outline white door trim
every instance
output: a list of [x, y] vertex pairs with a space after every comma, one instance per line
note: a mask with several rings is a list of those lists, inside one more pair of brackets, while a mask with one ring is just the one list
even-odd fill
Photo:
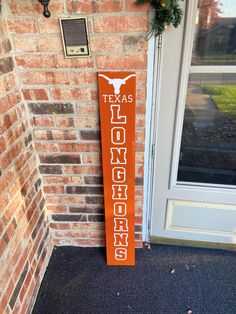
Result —
[[192, 0], [187, 2], [187, 7], [186, 9], [187, 13], [185, 16], [185, 21], [184, 25], [188, 25], [188, 32], [185, 31], [182, 38], [183, 43], [182, 46], [182, 53], [180, 69], [179, 85], [178, 92], [178, 96], [176, 104], [176, 116], [174, 128], [173, 145], [172, 162], [170, 170], [170, 187], [175, 187], [176, 186], [178, 167], [179, 155], [182, 136], [183, 121], [184, 117], [185, 105], [185, 96], [187, 92], [188, 82], [191, 65], [192, 54], [194, 35], [198, 2], [198, 0]]
[[[177, 175], [176, 166], [179, 160], [179, 151], [181, 138], [186, 95], [188, 80], [190, 69], [194, 71], [194, 66], [191, 66], [192, 49], [198, 0], [187, 0], [186, 7], [185, 22], [177, 30], [165, 31], [163, 38], [163, 45], [160, 51], [161, 58], [157, 68], [155, 68], [157, 74], [153, 77], [154, 83], [153, 95], [156, 89], [158, 91], [154, 102], [155, 108], [154, 112], [155, 116], [152, 125], [151, 143], [156, 143], [157, 151], [157, 156], [152, 159], [149, 154], [149, 160], [155, 161], [155, 171], [149, 174], [153, 182], [152, 187], [156, 188], [149, 192], [151, 196], [150, 204], [152, 204], [152, 225], [151, 236], [162, 237], [174, 239], [230, 243], [235, 242], [235, 232], [231, 229], [232, 215], [232, 209], [235, 209], [236, 200], [235, 191], [232, 187], [200, 183], [201, 184], [194, 184], [182, 182], [177, 184], [176, 179]], [[219, 74], [218, 67], [210, 66], [212, 67], [203, 67], [202, 71], [206, 71]], [[226, 223], [225, 231], [217, 225], [222, 221]], [[221, 67], [221, 73], [227, 72], [230, 67]], [[200, 209], [202, 215], [200, 220], [194, 218], [198, 214]], [[212, 216], [214, 208], [216, 215]], [[215, 218], [209, 224], [209, 219]], [[187, 25], [187, 30], [184, 29], [184, 25]], [[206, 212], [209, 216], [203, 217]], [[212, 228], [215, 223], [216, 229]], [[173, 161], [175, 161], [175, 165], [173, 168]], [[160, 106], [160, 97], [162, 102]], [[174, 171], [175, 175], [171, 176]]]
[[[150, 242], [151, 234], [151, 223], [153, 211], [153, 192], [155, 159], [157, 150], [157, 134], [156, 130], [158, 122], [158, 116], [160, 93], [158, 93], [160, 89], [160, 78], [162, 71], [163, 64], [162, 59], [162, 47], [163, 35], [158, 37], [152, 36], [148, 41], [148, 53], [147, 76], [147, 87], [146, 110], [145, 133], [144, 176], [144, 192], [143, 211], [142, 234], [142, 242]], [[149, 20], [151, 25], [152, 16], [153, 12], [150, 12]], [[182, 24], [184, 24], [183, 20]]]
[[153, 112], [155, 108], [154, 101], [154, 95], [155, 89], [153, 88], [154, 84], [155, 71], [156, 49], [156, 39], [153, 35], [148, 41], [148, 53], [147, 76], [147, 87], [146, 108], [145, 131], [145, 143], [144, 166], [144, 187], [143, 210], [142, 233], [142, 242], [149, 242], [150, 238], [149, 225], [150, 225], [151, 213], [150, 208], [151, 210], [152, 190], [153, 190], [152, 186], [153, 182], [152, 177], [153, 170], [152, 169], [153, 165], [152, 160], [152, 147], [153, 139], [152, 141], [153, 131]]

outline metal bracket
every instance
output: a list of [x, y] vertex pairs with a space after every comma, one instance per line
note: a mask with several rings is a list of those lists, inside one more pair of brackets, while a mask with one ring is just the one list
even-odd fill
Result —
[[152, 157], [155, 157], [155, 153], [156, 147], [154, 143], [152, 146], [152, 152], [151, 153]]
[[38, 0], [40, 3], [44, 8], [43, 13], [44, 17], [48, 18], [52, 15], [51, 14], [49, 10], [48, 7], [50, 0]]

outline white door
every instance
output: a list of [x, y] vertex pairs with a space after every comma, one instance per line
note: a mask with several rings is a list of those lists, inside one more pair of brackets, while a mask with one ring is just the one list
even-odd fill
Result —
[[154, 133], [156, 151], [154, 163], [153, 195], [152, 204], [151, 235], [153, 239], [158, 238], [187, 240], [229, 244], [236, 243], [236, 1], [224, 0], [219, 1], [185, 0], [183, 4], [185, 18], [181, 26], [177, 29], [171, 28], [166, 30], [159, 50], [160, 62], [158, 66], [156, 87], [157, 93], [157, 100], [156, 123]]

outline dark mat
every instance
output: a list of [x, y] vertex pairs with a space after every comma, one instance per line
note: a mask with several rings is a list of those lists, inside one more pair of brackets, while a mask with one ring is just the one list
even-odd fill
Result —
[[204, 249], [159, 245], [153, 245], [151, 251], [144, 249], [136, 250], [136, 267], [112, 267], [106, 266], [104, 249], [98, 248], [87, 248], [65, 247], [55, 248], [37, 298], [33, 314], [90, 314], [104, 314], [109, 313], [113, 314], [140, 313], [175, 314], [187, 313], [189, 309], [194, 314], [225, 314], [236, 313], [236, 252], [229, 251]]

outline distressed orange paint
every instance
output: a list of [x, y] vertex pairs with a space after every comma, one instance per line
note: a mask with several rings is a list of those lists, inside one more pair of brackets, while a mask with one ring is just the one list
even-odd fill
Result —
[[103, 176], [104, 184], [105, 219], [106, 227], [106, 239], [107, 261], [108, 265], [135, 265], [135, 218], [134, 199], [135, 177], [135, 114], [136, 92], [136, 76], [134, 72], [100, 72], [98, 75], [99, 91], [100, 113], [102, 148]]

